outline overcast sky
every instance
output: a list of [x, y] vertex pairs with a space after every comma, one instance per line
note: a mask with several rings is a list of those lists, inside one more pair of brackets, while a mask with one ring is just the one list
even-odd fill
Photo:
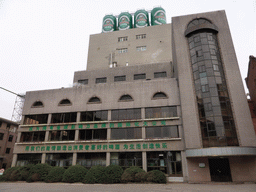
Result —
[[[89, 36], [91, 34], [101, 33], [102, 20], [105, 15], [111, 13], [117, 15], [124, 11], [128, 11], [133, 13], [138, 9], [143, 8], [150, 10], [159, 5], [165, 9], [167, 18], [167, 23], [171, 23], [171, 17], [212, 11], [221, 10], [225, 10], [226, 12], [232, 36], [243, 81], [247, 75], [249, 55], [256, 55], [256, 25], [254, 21], [256, 17], [256, 0], [250, 0], [159, 0], [155, 1], [145, 0], [0, 0], [0, 87], [16, 92], [25, 94], [26, 91], [52, 89], [72, 86], [74, 71], [86, 70]], [[16, 97], [17, 96], [0, 89], [0, 117], [8, 119], [11, 119]]]

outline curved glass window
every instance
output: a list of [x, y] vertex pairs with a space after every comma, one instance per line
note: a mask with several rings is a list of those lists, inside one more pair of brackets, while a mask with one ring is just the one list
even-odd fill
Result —
[[89, 103], [100, 103], [102, 101], [97, 97], [91, 97], [88, 102]]
[[32, 107], [43, 107], [43, 103], [41, 101], [37, 101], [33, 103]]
[[119, 101], [133, 101], [133, 99], [130, 95], [126, 94], [128, 95], [124, 95], [120, 97]]
[[59, 105], [71, 105], [71, 101], [68, 99], [64, 99], [60, 101]]
[[159, 93], [155, 93], [153, 96], [153, 99], [161, 99], [168, 98], [166, 94], [162, 92], [157, 92]]

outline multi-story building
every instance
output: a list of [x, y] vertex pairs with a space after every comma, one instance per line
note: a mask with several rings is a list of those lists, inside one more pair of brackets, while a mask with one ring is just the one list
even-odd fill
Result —
[[0, 169], [5, 169], [11, 167], [13, 154], [14, 145], [16, 140], [17, 136], [18, 123], [2, 118], [0, 118]]
[[250, 56], [249, 58], [248, 73], [246, 79], [245, 79], [247, 87], [249, 91], [250, 99], [248, 101], [249, 106], [251, 114], [252, 119], [253, 121], [255, 132], [256, 134], [256, 58], [254, 56]]
[[256, 139], [233, 45], [225, 11], [212, 12], [181, 16], [172, 18], [172, 23], [110, 32], [91, 35], [88, 54], [87, 70], [75, 72], [74, 77], [75, 87], [50, 90], [32, 91], [26, 93], [22, 119], [14, 152], [13, 166], [18, 166], [30, 163], [48, 163], [53, 166], [67, 166], [80, 164], [88, 168], [94, 165], [106, 166], [112, 164], [116, 164], [126, 168], [130, 166], [139, 166], [148, 171], [156, 169], [164, 172], [170, 181], [191, 182], [224, 181], [256, 181]]

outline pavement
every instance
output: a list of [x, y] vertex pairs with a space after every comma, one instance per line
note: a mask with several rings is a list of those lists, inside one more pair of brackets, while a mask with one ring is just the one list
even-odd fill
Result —
[[88, 184], [76, 183], [72, 184], [62, 183], [41, 183], [37, 182], [33, 183], [19, 182], [0, 182], [0, 192], [61, 192], [74, 192], [78, 191], [89, 192], [126, 192], [124, 191], [133, 192], [144, 192], [142, 191], [151, 192], [197, 192], [201, 191], [206, 192], [256, 192], [256, 184], [250, 183], [243, 184], [225, 183], [219, 183], [197, 184], [179, 183], [157, 184]]

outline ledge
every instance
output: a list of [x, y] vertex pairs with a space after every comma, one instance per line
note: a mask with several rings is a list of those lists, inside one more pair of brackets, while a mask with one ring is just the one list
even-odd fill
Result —
[[194, 149], [190, 149], [186, 150], [186, 156], [189, 157], [201, 157], [220, 156], [247, 156], [252, 155], [256, 156], [256, 147], [216, 147], [212, 148]]

